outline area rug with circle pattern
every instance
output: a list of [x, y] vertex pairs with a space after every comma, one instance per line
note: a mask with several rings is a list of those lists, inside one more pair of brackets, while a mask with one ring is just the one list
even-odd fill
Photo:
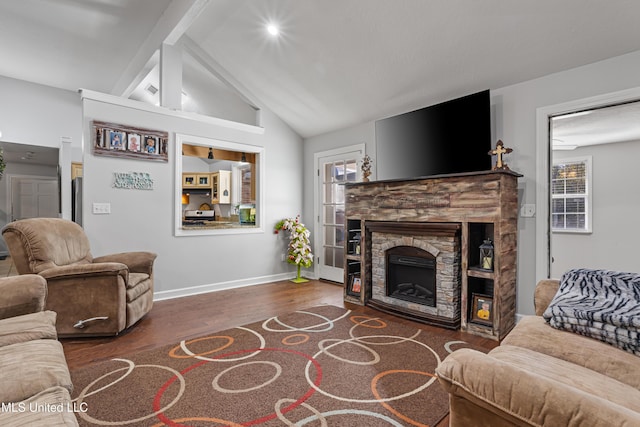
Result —
[[339, 307], [324, 305], [303, 310], [156, 349], [98, 363], [72, 372], [75, 405], [87, 411], [76, 413], [80, 425], [179, 426], [434, 426], [448, 413], [448, 397], [435, 377], [435, 368], [453, 350], [471, 345], [371, 315], [357, 314]]

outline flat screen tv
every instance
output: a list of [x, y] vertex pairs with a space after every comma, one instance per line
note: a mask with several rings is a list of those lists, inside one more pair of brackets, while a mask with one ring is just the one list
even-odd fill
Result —
[[491, 119], [489, 90], [480, 92], [410, 112], [379, 120], [375, 122], [376, 145], [377, 180], [406, 179], [435, 175], [467, 172], [486, 171], [491, 169], [491, 156], [487, 155], [491, 148]]

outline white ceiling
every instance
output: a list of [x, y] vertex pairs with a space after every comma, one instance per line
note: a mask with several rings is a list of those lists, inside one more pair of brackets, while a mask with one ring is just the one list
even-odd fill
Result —
[[640, 102], [633, 102], [624, 104], [595, 108], [591, 110], [572, 113], [555, 117], [552, 121], [552, 147], [557, 150], [571, 150], [582, 146], [586, 146], [621, 142], [640, 141]]
[[[148, 63], [162, 42], [172, 44], [185, 41], [200, 50], [226, 81], [234, 84], [245, 99], [275, 112], [304, 138], [429, 105], [482, 90], [499, 88], [640, 49], [640, 1], [630, 0], [367, 0], [0, 0], [0, 75], [72, 90], [82, 88], [120, 95], [129, 93], [149, 73]], [[269, 39], [264, 26], [270, 21], [281, 25], [281, 36]]]

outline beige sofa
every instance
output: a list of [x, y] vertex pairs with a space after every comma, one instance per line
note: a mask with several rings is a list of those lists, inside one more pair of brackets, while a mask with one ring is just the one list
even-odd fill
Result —
[[55, 327], [57, 313], [44, 310], [47, 293], [47, 282], [40, 275], [28, 275], [0, 278], [0, 425], [4, 427], [11, 426], [78, 426], [70, 396], [72, 385], [62, 346], [58, 340]]
[[640, 357], [605, 343], [570, 332], [553, 329], [541, 316], [557, 291], [560, 282], [553, 280], [544, 280], [538, 283], [535, 294], [536, 316], [525, 316], [498, 347], [487, 354], [469, 349], [461, 349], [449, 355], [437, 369], [438, 379], [450, 395], [450, 426], [581, 426], [640, 426]]

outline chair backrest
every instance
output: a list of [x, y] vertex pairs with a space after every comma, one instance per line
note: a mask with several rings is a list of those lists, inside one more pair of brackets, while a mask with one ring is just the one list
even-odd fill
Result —
[[90, 251], [89, 241], [81, 226], [71, 221], [57, 218], [33, 218], [15, 221], [8, 224], [2, 229], [2, 233], [14, 263], [19, 274], [38, 273], [49, 268], [74, 264], [91, 263], [93, 258]]

